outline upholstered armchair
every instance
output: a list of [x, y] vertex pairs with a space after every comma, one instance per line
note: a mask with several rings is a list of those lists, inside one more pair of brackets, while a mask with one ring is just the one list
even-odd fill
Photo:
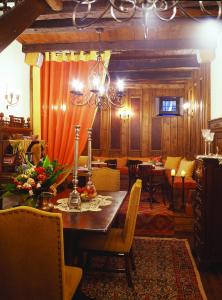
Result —
[[5, 300], [20, 299], [25, 300], [36, 299], [51, 299], [56, 300], [58, 299], [71, 300], [79, 285], [82, 275], [82, 269], [73, 267], [67, 267], [64, 265], [63, 232], [61, 214], [44, 212], [30, 207], [23, 207], [19, 207], [0, 211], [0, 264], [1, 268], [0, 277], [1, 288], [0, 293], [0, 298]]
[[[81, 253], [84, 251], [88, 252], [89, 254], [104, 255], [111, 256], [109, 255], [120, 256], [124, 256], [125, 260], [125, 267], [122, 272], [126, 272], [127, 279], [129, 287], [133, 287], [131, 275], [131, 265], [134, 270], [135, 266], [133, 258], [132, 247], [133, 240], [136, 222], [139, 204], [141, 191], [142, 183], [139, 178], [134, 184], [131, 190], [130, 195], [126, 217], [124, 227], [122, 228], [111, 228], [107, 234], [108, 235], [91, 234], [86, 236], [80, 240], [79, 245], [79, 249]], [[114, 271], [116, 270], [110, 269], [108, 271]]]

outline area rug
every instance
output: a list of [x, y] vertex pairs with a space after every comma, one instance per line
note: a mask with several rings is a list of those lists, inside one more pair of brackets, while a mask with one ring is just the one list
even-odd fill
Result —
[[[175, 231], [175, 224], [174, 213], [167, 208], [167, 205], [164, 204], [161, 197], [161, 193], [156, 195], [157, 203], [153, 203], [151, 208], [150, 204], [147, 200], [149, 194], [144, 192], [141, 194], [141, 198], [137, 217], [137, 221], [135, 231], [135, 235], [140, 236], [140, 235], [159, 236], [170, 236], [174, 235]], [[128, 205], [128, 198], [126, 198], [118, 214], [115, 226], [123, 226]]]
[[[94, 298], [98, 300], [195, 300], [205, 300], [207, 299], [194, 261], [187, 240], [181, 239], [157, 238], [146, 238], [140, 237], [135, 239], [134, 244], [134, 252], [136, 267], [136, 273], [132, 272], [134, 286], [134, 290], [128, 287], [125, 274], [96, 272], [91, 271], [85, 275], [83, 282], [82, 289], [86, 295]], [[110, 258], [110, 262], [118, 267], [122, 267], [123, 258]], [[97, 265], [103, 263], [105, 258], [94, 257], [92, 264]]]

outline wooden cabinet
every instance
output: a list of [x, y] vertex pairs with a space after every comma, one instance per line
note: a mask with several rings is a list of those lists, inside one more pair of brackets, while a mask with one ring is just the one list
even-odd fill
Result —
[[195, 175], [197, 183], [196, 197], [193, 204], [194, 216], [194, 250], [200, 267], [204, 268], [216, 263], [222, 263], [222, 191], [222, 156], [209, 158], [200, 155], [196, 160], [196, 167]]

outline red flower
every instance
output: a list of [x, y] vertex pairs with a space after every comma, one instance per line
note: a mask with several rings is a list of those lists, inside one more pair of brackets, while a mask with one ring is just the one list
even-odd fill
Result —
[[45, 168], [44, 168], [40, 166], [38, 167], [36, 167], [35, 170], [38, 174], [42, 174], [45, 173]]
[[41, 182], [45, 181], [47, 176], [44, 174], [39, 174], [37, 177], [39, 181], [43, 181]]

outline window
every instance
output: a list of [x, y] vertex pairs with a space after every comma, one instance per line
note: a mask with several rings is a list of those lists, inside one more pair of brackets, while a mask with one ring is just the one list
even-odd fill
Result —
[[183, 98], [179, 97], [169, 96], [161, 96], [156, 99], [156, 115], [158, 115], [162, 116], [166, 115], [171, 116], [169, 115], [177, 116], [182, 114], [183, 112], [182, 113]]

